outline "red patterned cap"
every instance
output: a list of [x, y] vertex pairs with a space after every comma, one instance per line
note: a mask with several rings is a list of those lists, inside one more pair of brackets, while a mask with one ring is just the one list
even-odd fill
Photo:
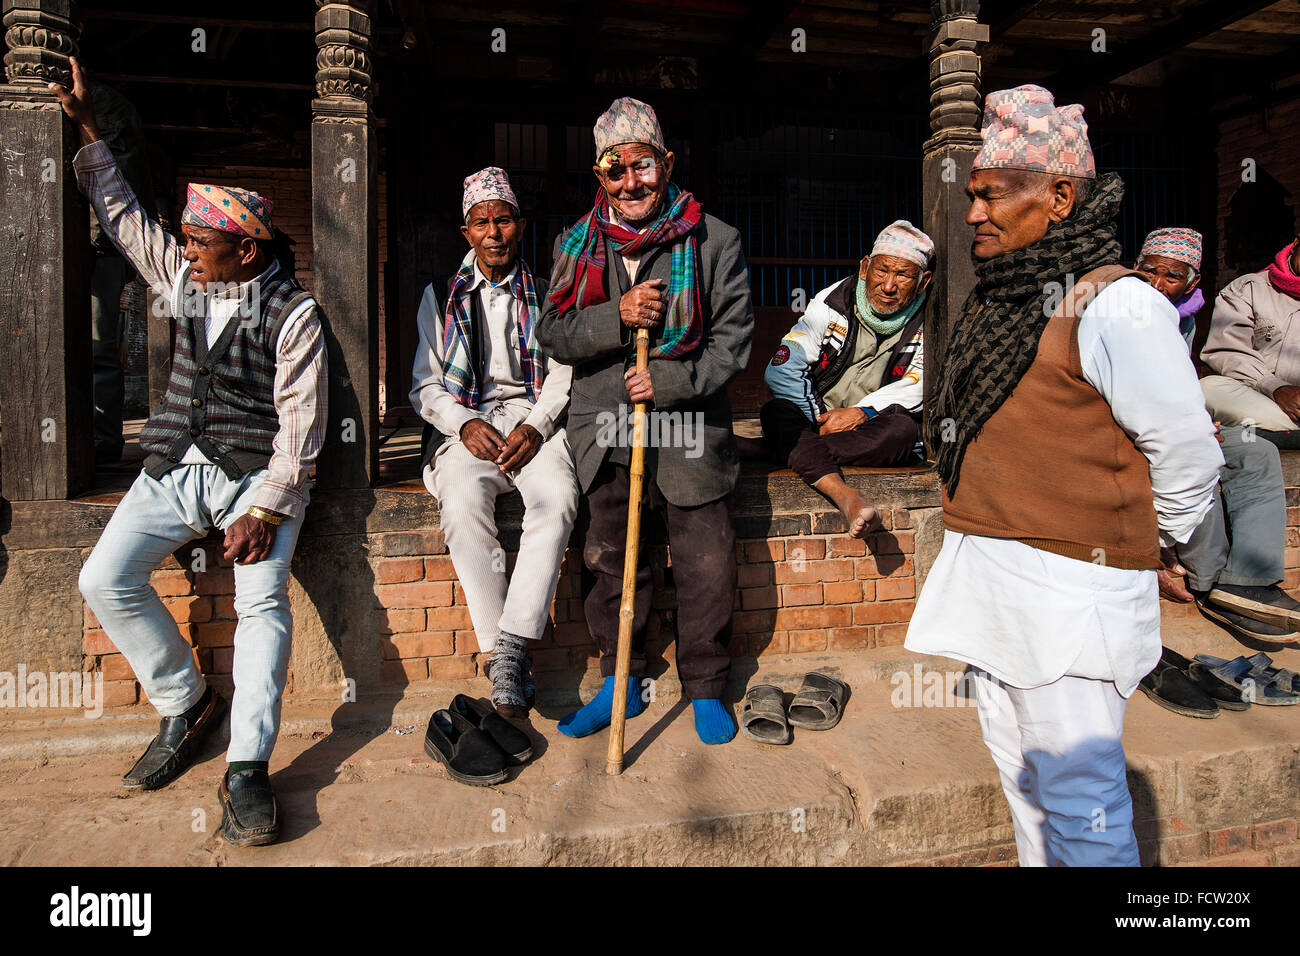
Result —
[[1020, 169], [1057, 174], [1086, 179], [1096, 179], [1096, 169], [1081, 105], [1055, 106], [1053, 95], [1041, 86], [1023, 85], [1014, 89], [991, 92], [986, 98], [982, 134], [984, 143], [972, 166], [972, 170], [996, 168]]

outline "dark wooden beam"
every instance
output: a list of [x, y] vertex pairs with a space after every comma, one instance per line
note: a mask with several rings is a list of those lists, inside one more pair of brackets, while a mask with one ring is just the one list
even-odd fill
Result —
[[1134, 71], [1157, 61], [1254, 14], [1260, 10], [1273, 4], [1277, 0], [1209, 0], [1201, 6], [1187, 13], [1172, 25], [1157, 25], [1148, 35], [1128, 41], [1113, 52], [1092, 55], [1099, 60], [1098, 67], [1081, 76], [1075, 69], [1061, 69], [1041, 85], [1053, 90], [1079, 91], [1106, 85]]

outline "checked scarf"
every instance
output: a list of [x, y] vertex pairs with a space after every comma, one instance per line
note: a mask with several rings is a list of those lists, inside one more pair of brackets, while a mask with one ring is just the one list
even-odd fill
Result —
[[[978, 282], [967, 299], [947, 345], [939, 375], [939, 387], [926, 417], [927, 440], [936, 451], [936, 468], [950, 498], [955, 496], [965, 449], [1012, 392], [1035, 359], [1040, 338], [1054, 311], [1048, 302], [1052, 282], [1066, 288], [1068, 275], [1078, 279], [1093, 269], [1121, 261], [1122, 248], [1116, 236], [1116, 218], [1125, 188], [1118, 174], [1108, 173], [1098, 179], [1088, 200], [1067, 220], [1050, 224], [1044, 238], [1025, 248], [974, 264]], [[945, 419], [955, 424], [955, 437], [945, 425]]]
[[[464, 293], [474, 279], [475, 252], [471, 249], [464, 259], [453, 281], [444, 315], [443, 332], [443, 378], [446, 389], [458, 403], [472, 409], [478, 409], [480, 397], [479, 371], [474, 368], [471, 346], [473, 333], [470, 309], [461, 301]], [[529, 400], [535, 403], [542, 387], [544, 376], [544, 362], [536, 340], [535, 332], [539, 311], [537, 295], [530, 269], [521, 258], [518, 262], [513, 285], [515, 300], [519, 304], [517, 319], [521, 367], [525, 386]]]
[[669, 304], [664, 320], [662, 342], [650, 350], [649, 356], [671, 360], [688, 354], [699, 346], [702, 336], [702, 314], [698, 281], [699, 259], [696, 231], [703, 217], [702, 208], [690, 193], [671, 183], [665, 196], [666, 210], [640, 234], [612, 221], [608, 198], [602, 188], [591, 211], [575, 224], [563, 241], [554, 267], [550, 297], [561, 313], [575, 306], [583, 308], [609, 301], [603, 280], [607, 262], [604, 238], [608, 238], [621, 255], [632, 257], [658, 246], [671, 246], [671, 273], [665, 296]]

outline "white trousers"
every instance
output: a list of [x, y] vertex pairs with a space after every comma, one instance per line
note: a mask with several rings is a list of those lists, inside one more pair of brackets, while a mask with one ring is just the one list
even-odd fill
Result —
[[[558, 582], [558, 576], [576, 516], [579, 492], [575, 465], [564, 428], [559, 429], [545, 442], [535, 457], [511, 479], [504, 476], [493, 462], [477, 458], [457, 440], [442, 449], [426, 471], [426, 485], [439, 501], [441, 523], [454, 568], [465, 594], [480, 651], [490, 653], [502, 631], [531, 640], [542, 637]], [[525, 506], [520, 544], [513, 575], [507, 578], [505, 554], [498, 541], [494, 513], [497, 496], [517, 488]]]
[[1261, 429], [1285, 431], [1295, 429], [1296, 425], [1270, 397], [1241, 382], [1225, 376], [1211, 375], [1200, 380], [1208, 411], [1213, 419], [1226, 426], [1243, 425], [1250, 421]]
[[1127, 701], [1110, 681], [1065, 676], [1050, 684], [1030, 689], [1012, 688], [985, 671], [974, 670], [981, 732], [997, 766], [1012, 814], [1020, 866], [1140, 866], [1121, 738]]

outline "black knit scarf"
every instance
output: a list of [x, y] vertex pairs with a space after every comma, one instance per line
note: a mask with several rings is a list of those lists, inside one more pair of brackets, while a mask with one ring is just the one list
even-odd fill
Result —
[[947, 343], [934, 400], [926, 415], [927, 440], [936, 453], [936, 469], [950, 497], [955, 496], [965, 449], [1013, 391], [1034, 360], [1041, 336], [1054, 310], [1046, 301], [1054, 292], [1058, 301], [1070, 275], [1076, 281], [1092, 269], [1119, 262], [1123, 251], [1116, 235], [1116, 219], [1123, 194], [1123, 182], [1117, 174], [1108, 173], [1098, 179], [1090, 196], [1070, 218], [1050, 224], [1044, 238], [1025, 248], [974, 264], [978, 282], [966, 301]]

